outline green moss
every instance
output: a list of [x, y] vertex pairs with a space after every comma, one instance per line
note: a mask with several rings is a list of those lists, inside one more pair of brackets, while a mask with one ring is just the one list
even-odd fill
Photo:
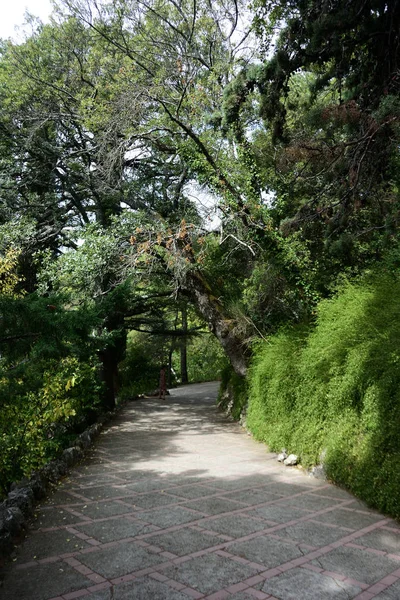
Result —
[[249, 376], [249, 402], [247, 425], [256, 438], [268, 443], [272, 450], [279, 450], [283, 447], [299, 455], [304, 467], [319, 463], [322, 451], [328, 476], [336, 482], [345, 486], [372, 505], [396, 517], [400, 517], [400, 476], [398, 466], [400, 451], [400, 302], [400, 280], [384, 275], [374, 275], [355, 284], [347, 284], [335, 298], [321, 303], [315, 328], [285, 330], [258, 347]]
[[218, 397], [218, 404], [224, 411], [228, 412], [234, 419], [238, 420], [247, 405], [248, 395], [248, 388], [246, 379], [236, 374], [230, 365], [224, 368], [221, 373], [221, 384]]

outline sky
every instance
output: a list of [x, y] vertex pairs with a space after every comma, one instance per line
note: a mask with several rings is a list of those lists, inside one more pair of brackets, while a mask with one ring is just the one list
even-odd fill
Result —
[[24, 14], [26, 10], [35, 16], [40, 17], [42, 21], [46, 21], [51, 11], [51, 5], [50, 0], [0, 0], [0, 38], [6, 38], [10, 37], [14, 39], [18, 39], [18, 35], [15, 30], [15, 26], [21, 26], [24, 21]]

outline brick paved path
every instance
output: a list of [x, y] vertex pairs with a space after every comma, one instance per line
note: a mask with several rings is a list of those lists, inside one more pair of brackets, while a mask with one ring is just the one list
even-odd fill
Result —
[[238, 425], [225, 420], [214, 407], [217, 384], [203, 384], [178, 388], [164, 403], [151, 399], [130, 403], [108, 429], [103, 432], [91, 456], [71, 473], [51, 498], [38, 509], [37, 520], [0, 588], [0, 597], [9, 600], [69, 600], [84, 597], [90, 600], [186, 600], [196, 598], [241, 600], [268, 599], [294, 600], [357, 599], [400, 600], [400, 528], [395, 522], [369, 510], [347, 493], [331, 485], [307, 477], [296, 469], [283, 467], [264, 446], [255, 442]]

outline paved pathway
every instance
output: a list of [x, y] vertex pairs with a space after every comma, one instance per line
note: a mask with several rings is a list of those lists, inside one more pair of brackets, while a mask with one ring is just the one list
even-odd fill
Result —
[[237, 425], [226, 420], [215, 408], [217, 384], [202, 384], [176, 389], [164, 404], [154, 398], [133, 402], [126, 406], [117, 420], [102, 433], [90, 457], [73, 471], [49, 500], [38, 509], [37, 520], [0, 588], [0, 597], [9, 600], [71, 600], [84, 597], [88, 600], [185, 600], [198, 598], [240, 600], [268, 599], [295, 600], [400, 599], [400, 528], [395, 522], [369, 510], [347, 493], [333, 486], [306, 476], [296, 469], [283, 467], [264, 446], [255, 442]]

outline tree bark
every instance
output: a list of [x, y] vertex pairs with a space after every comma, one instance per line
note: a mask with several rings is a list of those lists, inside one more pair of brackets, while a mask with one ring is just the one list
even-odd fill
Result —
[[183, 289], [194, 303], [198, 311], [208, 324], [211, 331], [217, 338], [221, 344], [234, 370], [238, 375], [245, 376], [247, 371], [247, 364], [245, 346], [242, 339], [234, 333], [234, 321], [229, 318], [223, 305], [212, 293], [206, 281], [198, 271], [190, 270], [186, 273], [185, 280], [181, 285]]
[[116, 359], [112, 348], [107, 348], [99, 353], [102, 365], [102, 370], [101, 377], [104, 384], [104, 388], [102, 396], [103, 404], [104, 409], [111, 411], [115, 409], [116, 405], [116, 391], [115, 387], [118, 374], [118, 363]]
[[174, 349], [174, 345], [172, 342], [171, 344], [168, 355], [168, 361], [167, 380], [167, 387], [171, 387], [172, 383], [172, 357]]
[[117, 312], [110, 312], [104, 322], [109, 331], [113, 333], [113, 338], [112, 342], [107, 344], [99, 353], [102, 364], [102, 380], [104, 384], [103, 399], [103, 405], [106, 410], [113, 410], [116, 406], [116, 397], [118, 392], [119, 376], [119, 364], [125, 355], [127, 335], [125, 329], [119, 326], [123, 325], [123, 313]]
[[187, 366], [187, 329], [188, 331], [187, 322], [187, 307], [184, 303], [181, 308], [182, 322], [182, 327], [183, 335], [181, 339], [180, 350], [181, 383], [186, 384], [189, 382]]

